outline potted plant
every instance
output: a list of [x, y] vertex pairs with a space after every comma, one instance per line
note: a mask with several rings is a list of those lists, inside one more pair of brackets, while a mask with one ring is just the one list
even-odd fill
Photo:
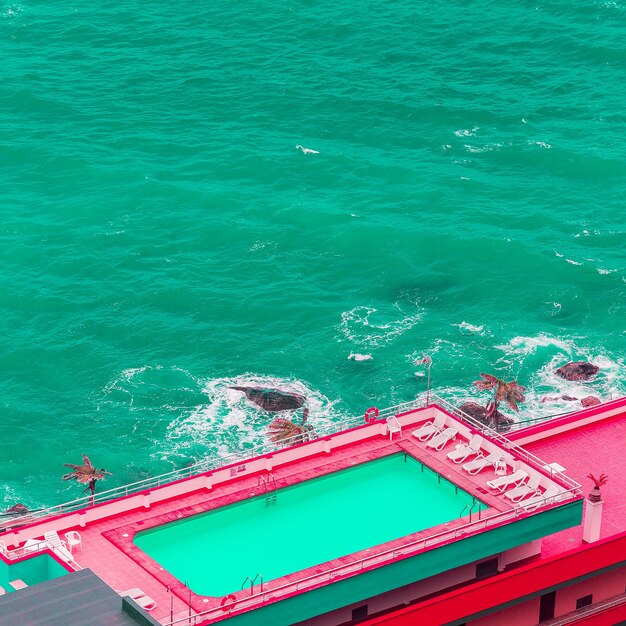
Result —
[[591, 502], [598, 502], [602, 500], [600, 488], [607, 483], [608, 479], [607, 475], [602, 473], [597, 478], [591, 473], [586, 476], [594, 482], [594, 486], [588, 498]]

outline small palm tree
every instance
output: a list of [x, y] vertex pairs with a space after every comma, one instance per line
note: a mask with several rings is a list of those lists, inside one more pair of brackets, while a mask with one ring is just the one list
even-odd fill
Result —
[[312, 426], [307, 422], [309, 411], [306, 407], [303, 411], [302, 419], [299, 424], [287, 418], [278, 417], [273, 420], [268, 427], [268, 436], [273, 443], [287, 442], [294, 443], [298, 443], [307, 441], [311, 438]]
[[525, 397], [522, 393], [527, 389], [515, 381], [507, 382], [492, 375], [481, 373], [482, 380], [472, 382], [479, 390], [494, 390], [493, 398], [487, 404], [487, 417], [493, 419], [496, 431], [498, 430], [498, 407], [500, 402], [506, 402], [516, 413], [519, 409], [517, 404], [525, 401]]
[[107, 475], [111, 476], [111, 473], [104, 469], [98, 469], [94, 467], [87, 455], [83, 454], [83, 465], [64, 464], [65, 467], [69, 467], [74, 470], [62, 476], [62, 481], [74, 480], [87, 486], [84, 491], [90, 491], [90, 503], [94, 504], [95, 487], [96, 481], [104, 479]]
[[591, 479], [594, 484], [594, 487], [598, 489], [603, 486], [608, 482], [608, 476], [602, 472], [599, 477], [595, 477], [594, 474], [590, 473], [587, 476], [587, 478]]

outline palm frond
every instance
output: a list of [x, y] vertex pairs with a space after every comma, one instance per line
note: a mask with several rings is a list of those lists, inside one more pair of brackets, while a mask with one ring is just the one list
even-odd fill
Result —
[[473, 383], [478, 389], [483, 390], [488, 390], [492, 389], [497, 386], [500, 381], [497, 377], [489, 374], [481, 373], [480, 375], [483, 380], [474, 381]]

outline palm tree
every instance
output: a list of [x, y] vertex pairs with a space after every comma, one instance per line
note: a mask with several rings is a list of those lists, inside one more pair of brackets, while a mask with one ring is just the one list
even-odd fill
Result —
[[492, 375], [481, 373], [482, 380], [472, 382], [479, 390], [494, 390], [494, 398], [487, 403], [487, 419], [492, 418], [494, 422], [496, 431], [498, 430], [498, 419], [499, 421], [498, 407], [499, 403], [503, 401], [507, 403], [511, 409], [517, 412], [519, 409], [517, 404], [525, 401], [525, 397], [522, 393], [527, 389], [515, 381], [507, 382]]
[[72, 468], [73, 471], [63, 475], [62, 481], [74, 480], [87, 486], [84, 491], [90, 491], [90, 503], [93, 504], [94, 500], [96, 481], [104, 479], [107, 475], [111, 476], [111, 473], [104, 469], [98, 469], [94, 467], [87, 455], [83, 454], [83, 465], [64, 464], [64, 466]]
[[268, 436], [273, 443], [287, 442], [292, 443], [297, 443], [304, 442], [309, 440], [312, 427], [307, 421], [310, 409], [306, 408], [303, 411], [302, 420], [299, 424], [287, 418], [278, 417], [273, 420], [268, 427]]

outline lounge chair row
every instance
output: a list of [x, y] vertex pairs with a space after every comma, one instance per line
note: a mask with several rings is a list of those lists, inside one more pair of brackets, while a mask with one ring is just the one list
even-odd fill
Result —
[[540, 488], [541, 475], [535, 472], [528, 474], [524, 469], [519, 469], [510, 475], [499, 477], [486, 483], [491, 488], [498, 491], [513, 502], [519, 503], [527, 510], [531, 510], [549, 502], [553, 501], [560, 491], [557, 485], [550, 485], [542, 492]]
[[[475, 474], [490, 466], [495, 468], [501, 460], [503, 455], [499, 452], [495, 452], [486, 456], [482, 449], [483, 437], [475, 433], [467, 443], [459, 445], [456, 449], [447, 454], [447, 458], [458, 464], [463, 464], [462, 468], [470, 474]], [[426, 443], [426, 447], [440, 451], [451, 441], [455, 439], [458, 434], [458, 429], [451, 427], [446, 427], [446, 419], [444, 415], [438, 414], [431, 422], [427, 422], [411, 434], [419, 440]], [[475, 457], [472, 461], [466, 462], [471, 456]]]
[[[543, 493], [540, 488], [541, 475], [535, 472], [530, 474], [521, 468], [511, 474], [500, 476], [485, 483], [491, 488], [497, 491], [515, 503], [519, 503], [525, 510], [530, 511], [554, 500], [560, 489], [555, 485], [549, 485]], [[460, 444], [445, 456], [455, 464], [461, 464], [462, 469], [472, 475], [476, 474], [489, 467], [496, 469], [505, 468], [508, 460], [510, 465], [512, 459], [508, 458], [500, 451], [494, 451], [485, 456], [485, 452], [482, 448], [483, 440], [482, 435], [474, 434], [467, 443]], [[445, 416], [438, 414], [432, 421], [424, 424], [411, 434], [418, 439], [426, 443], [426, 447], [440, 451], [451, 441], [455, 439], [458, 433], [457, 429], [447, 426]], [[476, 457], [469, 461], [469, 457]]]

